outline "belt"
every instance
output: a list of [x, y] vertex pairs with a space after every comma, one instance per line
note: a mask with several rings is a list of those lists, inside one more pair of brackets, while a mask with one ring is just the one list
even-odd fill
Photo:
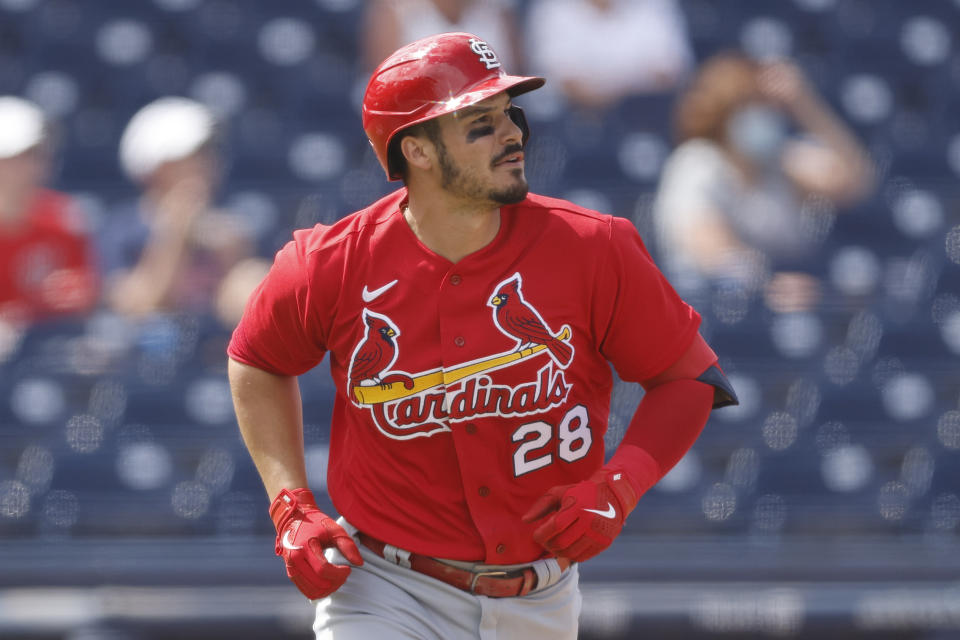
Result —
[[[361, 543], [379, 556], [395, 564], [406, 567], [467, 592], [490, 597], [511, 597], [527, 595], [536, 588], [538, 581], [537, 572], [531, 567], [527, 567], [505, 571], [483, 571], [477, 572], [453, 566], [433, 558], [399, 549], [358, 531], [357, 536]], [[571, 562], [564, 558], [556, 558], [561, 570], [567, 570]]]

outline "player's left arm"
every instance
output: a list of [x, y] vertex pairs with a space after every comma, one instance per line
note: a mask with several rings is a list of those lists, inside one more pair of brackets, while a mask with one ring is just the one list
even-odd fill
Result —
[[553, 554], [581, 562], [605, 550], [620, 532], [627, 517], [644, 493], [657, 483], [690, 449], [702, 430], [712, 409], [737, 403], [735, 392], [718, 365], [716, 355], [698, 333], [685, 352], [663, 372], [643, 382], [646, 392], [637, 409], [619, 446], [608, 463], [583, 482], [555, 487], [533, 505], [523, 518], [527, 522], [539, 522], [533, 538]]

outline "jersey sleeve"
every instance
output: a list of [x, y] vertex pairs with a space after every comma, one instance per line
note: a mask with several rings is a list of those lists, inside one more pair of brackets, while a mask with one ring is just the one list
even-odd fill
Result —
[[279, 251], [269, 273], [251, 295], [242, 318], [233, 333], [228, 349], [229, 356], [242, 363], [279, 375], [301, 375], [321, 362], [326, 351], [322, 319], [317, 310], [317, 295], [311, 288], [311, 275], [315, 265], [306, 251], [298, 231], [294, 239]]
[[647, 251], [637, 230], [628, 219], [612, 218], [609, 248], [600, 271], [594, 320], [602, 354], [612, 363], [622, 380], [642, 382], [662, 372], [684, 353], [696, 335], [700, 324], [700, 316], [692, 307], [682, 300], [657, 267]]

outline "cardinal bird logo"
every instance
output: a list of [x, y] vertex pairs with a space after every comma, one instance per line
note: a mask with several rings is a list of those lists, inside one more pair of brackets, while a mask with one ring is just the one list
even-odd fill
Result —
[[[363, 323], [363, 333], [353, 351], [347, 375], [350, 399], [357, 410], [369, 411], [371, 421], [386, 438], [407, 440], [451, 431], [451, 424], [486, 416], [533, 416], [564, 405], [573, 386], [566, 381], [564, 371], [572, 361], [575, 349], [569, 342], [572, 333], [569, 325], [563, 325], [559, 333], [554, 333], [536, 309], [523, 298], [521, 276], [516, 273], [495, 287], [488, 303], [493, 309], [493, 321], [498, 330], [516, 342], [511, 350], [480, 354], [467, 361], [449, 363], [445, 366], [409, 372], [394, 368], [398, 358], [400, 330], [390, 318], [363, 308], [359, 321]], [[535, 359], [543, 363], [535, 373], [529, 366], [523, 376], [500, 376], [503, 369]]]
[[353, 353], [349, 377], [351, 387], [358, 386], [364, 381], [371, 380], [379, 385], [385, 384], [381, 377], [395, 363], [398, 353], [396, 339], [400, 334], [399, 330], [386, 316], [364, 309], [362, 315], [365, 326], [364, 336]]
[[500, 331], [506, 335], [517, 340], [516, 351], [534, 344], [544, 345], [552, 358], [560, 367], [565, 368], [570, 364], [573, 354], [573, 348], [559, 337], [570, 335], [569, 328], [565, 326], [559, 334], [552, 332], [537, 310], [523, 298], [522, 290], [522, 276], [516, 273], [496, 286], [494, 295], [488, 304], [494, 308], [493, 315], [494, 321]]

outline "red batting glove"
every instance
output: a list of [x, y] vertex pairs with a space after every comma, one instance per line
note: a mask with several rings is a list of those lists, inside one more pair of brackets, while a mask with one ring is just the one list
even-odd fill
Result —
[[524, 522], [530, 523], [543, 519], [533, 533], [534, 540], [555, 555], [565, 557], [576, 562], [583, 562], [606, 549], [620, 532], [627, 516], [639, 501], [639, 494], [623, 471], [602, 468], [585, 481], [575, 484], [554, 487], [538, 500], [522, 518]]
[[291, 490], [283, 489], [271, 505], [269, 512], [277, 531], [275, 553], [284, 559], [288, 576], [302, 593], [311, 600], [326, 597], [338, 589], [345, 582], [351, 571], [350, 566], [329, 563], [324, 556], [324, 549], [335, 546], [353, 565], [363, 565], [363, 560], [352, 537], [330, 517], [320, 511], [310, 490], [302, 488]]

